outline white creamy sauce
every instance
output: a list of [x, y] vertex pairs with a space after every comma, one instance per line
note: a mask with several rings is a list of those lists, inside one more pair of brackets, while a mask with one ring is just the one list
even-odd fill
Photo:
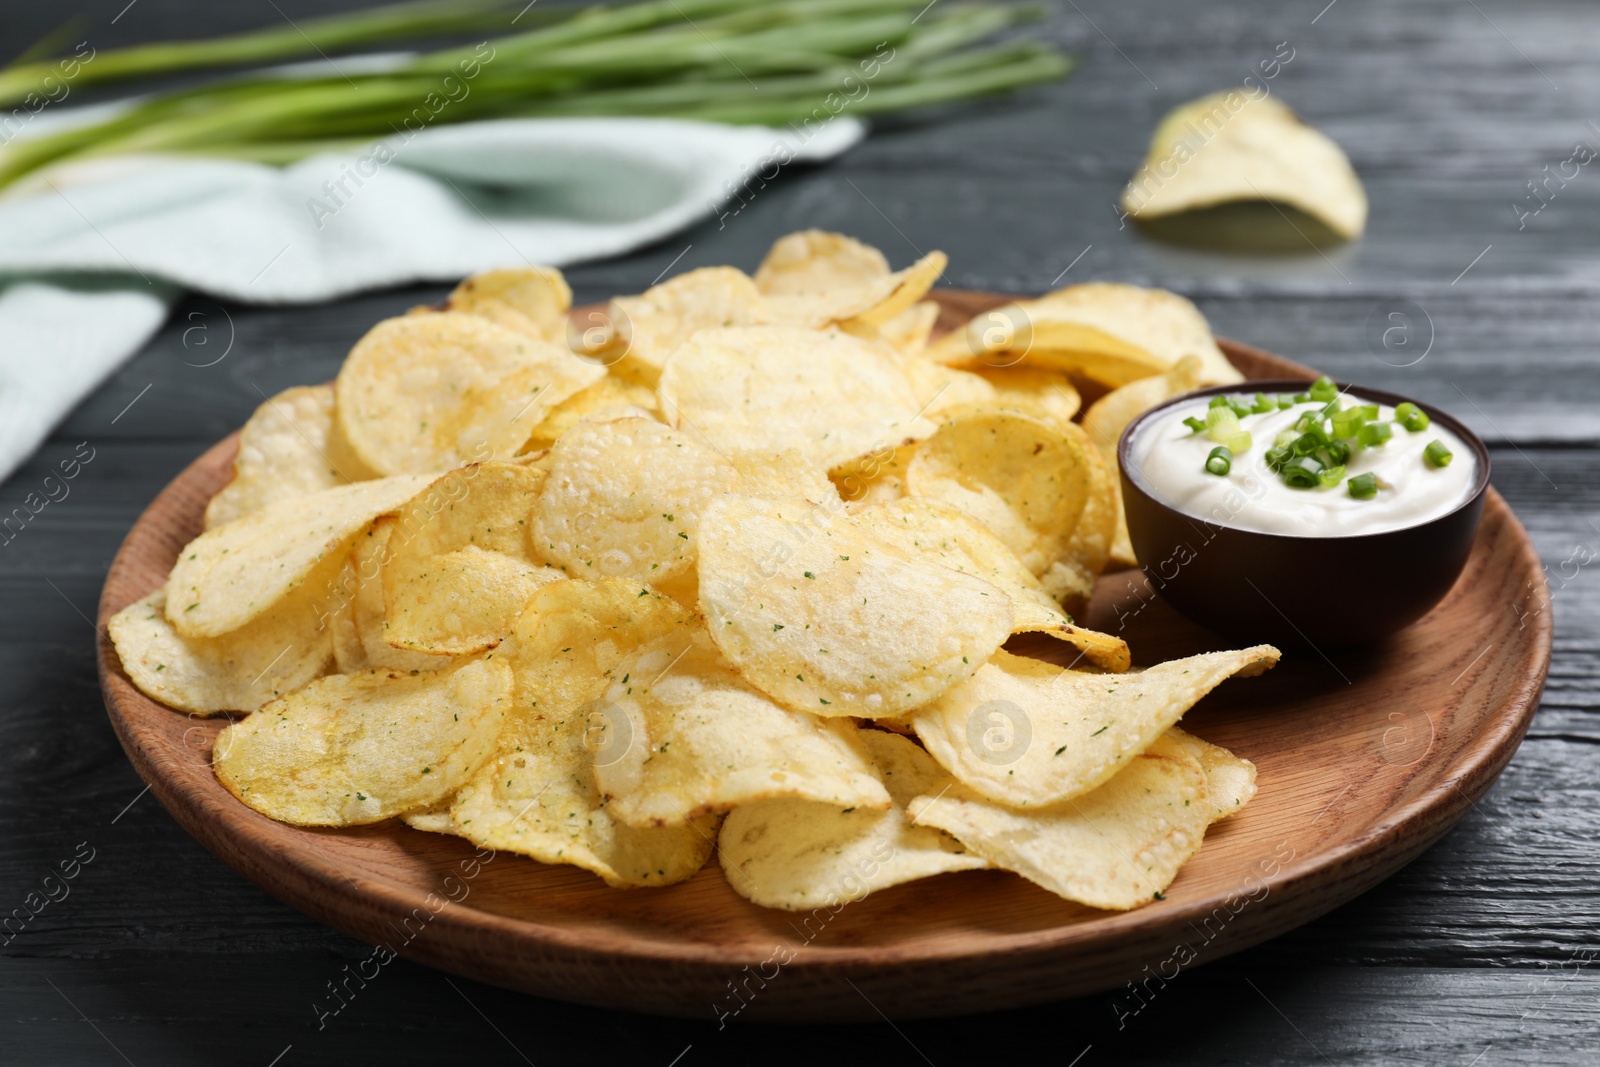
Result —
[[[1416, 525], [1451, 511], [1469, 496], [1477, 476], [1474, 452], [1461, 439], [1437, 421], [1418, 433], [1394, 423], [1392, 439], [1380, 446], [1363, 448], [1353, 445], [1346, 478], [1372, 472], [1380, 482], [1376, 496], [1366, 500], [1350, 497], [1346, 481], [1330, 488], [1292, 489], [1263, 460], [1279, 433], [1290, 430], [1300, 415], [1323, 407], [1318, 401], [1241, 417], [1239, 425], [1253, 436], [1252, 448], [1233, 458], [1230, 472], [1222, 477], [1205, 471], [1206, 459], [1217, 442], [1183, 424], [1186, 417], [1205, 419], [1210, 397], [1175, 406], [1140, 430], [1129, 451], [1129, 457], [1154, 495], [1186, 514], [1234, 528], [1292, 536], [1345, 536], [1394, 530]], [[1424, 448], [1438, 439], [1454, 456], [1444, 468], [1433, 468], [1424, 460]], [[1353, 393], [1340, 396], [1343, 406], [1373, 402]], [[1379, 421], [1394, 422], [1393, 408], [1380, 404]]]

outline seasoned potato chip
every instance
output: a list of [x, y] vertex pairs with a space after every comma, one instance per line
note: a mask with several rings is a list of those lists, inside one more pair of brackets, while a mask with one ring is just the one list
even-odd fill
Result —
[[871, 284], [891, 275], [889, 263], [880, 250], [842, 234], [812, 229], [789, 234], [775, 242], [756, 271], [753, 281], [763, 295], [810, 295]]
[[690, 568], [695, 560], [696, 536], [702, 511], [717, 495], [733, 490], [741, 474], [714, 449], [701, 444], [693, 433], [677, 431], [650, 419], [633, 418], [583, 424], [568, 432], [552, 449], [551, 471], [538, 498], [534, 516], [536, 542], [544, 556], [574, 577], [625, 577], [641, 581], [663, 581]]
[[[767, 290], [762, 311], [764, 321], [820, 328], [838, 323], [855, 334], [874, 330], [912, 308], [932, 287], [948, 264], [945, 254], [936, 250], [902, 271], [865, 278], [866, 261], [847, 251], [832, 261], [814, 263], [812, 267], [788, 271], [770, 281], [783, 287], [780, 291]], [[839, 235], [823, 234], [819, 235], [867, 248]]]
[[450, 310], [479, 315], [510, 329], [525, 333], [552, 344], [565, 345], [567, 336], [567, 317], [573, 299], [570, 288], [559, 270], [543, 267], [498, 268], [473, 275], [460, 283], [446, 300]]
[[440, 472], [469, 462], [513, 457], [557, 404], [604, 377], [605, 369], [555, 345], [466, 313], [446, 312], [389, 319], [370, 330], [350, 352], [335, 382], [337, 424], [355, 453], [372, 469], [387, 474]]
[[956, 570], [975, 575], [1006, 593], [1013, 605], [1012, 633], [1042, 632], [1077, 646], [1094, 665], [1115, 672], [1126, 671], [1130, 662], [1128, 646], [1120, 639], [1076, 626], [1034, 577], [1000, 540], [964, 513], [938, 501], [911, 498], [879, 503], [852, 514], [857, 524], [913, 557], [932, 560]]
[[785, 799], [764, 800], [742, 806], [728, 814], [718, 838], [720, 861], [730, 887], [759, 905], [795, 911], [838, 905], [865, 897], [872, 891], [944, 872], [980, 868], [989, 865], [942, 832], [909, 824], [904, 806], [920, 795], [936, 795], [953, 782], [913, 741], [877, 730], [861, 730], [860, 737], [869, 751], [878, 775], [891, 795], [893, 807], [886, 811], [858, 809], [846, 810], [812, 801]]
[[731, 495], [716, 500], [701, 518], [699, 598], [711, 637], [736, 668], [759, 689], [789, 707], [825, 715], [894, 716], [922, 704], [971, 675], [1009, 634], [1013, 609], [1009, 597], [986, 581], [906, 554], [874, 536], [837, 511], [821, 507], [805, 508]]
[[916, 450], [915, 444], [891, 448], [881, 448], [854, 459], [831, 470], [829, 476], [841, 499], [857, 508], [902, 498], [906, 494], [905, 470]]
[[206, 531], [183, 549], [167, 583], [167, 617], [177, 632], [188, 637], [215, 637], [239, 628], [266, 611], [302, 583], [318, 565], [331, 558], [343, 559], [352, 538], [375, 518], [398, 507], [428, 484], [427, 477], [400, 476], [327, 489]]
[[456, 791], [488, 758], [512, 699], [512, 670], [504, 661], [484, 658], [444, 671], [414, 674], [380, 670], [321, 678], [221, 731], [214, 746], [214, 767], [220, 782], [245, 804], [279, 821], [308, 826], [347, 826], [377, 822], [412, 809], [428, 806]]
[[395, 513], [388, 560], [404, 556], [424, 557], [473, 545], [483, 550], [497, 552], [528, 562], [543, 562], [543, 557], [537, 552], [531, 529], [531, 513], [548, 476], [547, 466], [540, 463], [490, 462], [458, 468], [434, 480]]
[[1124, 430], [1139, 414], [1161, 403], [1198, 387], [1201, 367], [1198, 357], [1185, 357], [1164, 374], [1142, 379], [1111, 391], [1090, 407], [1083, 420], [1083, 428], [1097, 448], [1108, 470], [1113, 493], [1116, 499], [1115, 511], [1117, 527], [1110, 554], [1111, 559], [1130, 565], [1136, 565], [1121, 502], [1121, 491], [1117, 447]]
[[654, 412], [657, 406], [654, 388], [627, 379], [615, 374], [608, 374], [604, 378], [562, 401], [533, 431], [522, 451], [529, 452], [552, 447], [561, 436], [582, 421], [608, 421], [613, 418], [646, 415]]
[[738, 473], [737, 491], [744, 495], [776, 500], [804, 501], [812, 504], [839, 503], [839, 495], [826, 470], [816, 464], [810, 455], [802, 451], [762, 451], [738, 450], [726, 454]]
[[456, 826], [450, 814], [453, 797], [448, 797], [429, 806], [406, 812], [401, 817], [402, 821], [411, 828], [426, 832], [452, 835], [456, 834]]
[[505, 638], [535, 591], [542, 585], [565, 578], [561, 570], [535, 565], [505, 554], [469, 545], [461, 549], [424, 556], [398, 554], [384, 567], [385, 641], [396, 648], [439, 655], [465, 655], [493, 648]]
[[1267, 200], [1288, 204], [1318, 219], [1347, 240], [1363, 232], [1368, 214], [1368, 198], [1346, 155], [1334, 141], [1307, 124], [1277, 98], [1232, 90], [1212, 94], [1177, 107], [1163, 119], [1152, 139], [1145, 163], [1130, 181], [1120, 200], [1125, 213], [1136, 218], [1153, 218], [1234, 201]]
[[681, 826], [703, 814], [726, 811], [750, 802], [777, 797], [804, 798], [840, 807], [889, 809], [891, 797], [873, 774], [869, 756], [853, 724], [782, 708], [744, 681], [703, 632], [672, 634], [644, 646], [618, 664], [595, 717], [603, 724], [604, 745], [622, 748], [615, 756], [596, 759], [595, 778], [613, 816], [633, 826]]
[[1108, 562], [1115, 537], [1119, 510], [1114, 468], [1109, 470], [1081, 426], [1066, 423], [1061, 430], [1078, 441], [1082, 456], [1086, 457], [1089, 483], [1084, 506], [1061, 554], [1041, 576], [1041, 582], [1049, 594], [1066, 605], [1069, 611], [1081, 611], [1093, 594], [1096, 580]]
[[996, 867], [1011, 870], [1064, 898], [1102, 909], [1127, 910], [1149, 903], [1170, 885], [1184, 862], [1200, 849], [1212, 812], [1206, 772], [1184, 746], [1159, 736], [1145, 752], [1135, 755], [1121, 771], [1096, 790], [1051, 807], [1020, 811], [995, 804], [958, 785], [939, 796], [919, 796], [908, 808], [917, 825], [941, 828]]
[[330, 619], [337, 673], [350, 674], [371, 668], [432, 671], [444, 668], [449, 662], [435, 655], [396, 648], [385, 640], [386, 609], [381, 569], [390, 557], [389, 544], [395, 521], [392, 516], [376, 520], [364, 535], [358, 535], [337, 587], [337, 609]]
[[1016, 807], [1044, 807], [1084, 794], [1104, 783], [1180, 719], [1194, 704], [1228, 677], [1257, 674], [1275, 664], [1280, 652], [1268, 644], [1237, 651], [1208, 653], [1159, 664], [1144, 670], [1115, 675], [1064, 670], [1051, 664], [999, 652], [972, 678], [916, 712], [909, 722], [930, 753], [965, 785], [996, 802]]
[[226, 711], [252, 711], [276, 697], [296, 689], [323, 673], [332, 654], [329, 628], [319, 626], [309, 588], [290, 595], [244, 627], [216, 638], [186, 638], [175, 632], [165, 615], [166, 592], [160, 589], [113, 615], [106, 628], [127, 674], [141, 692], [180, 711], [205, 715]]
[[618, 757], [608, 746], [619, 741], [607, 733], [608, 721], [590, 715], [622, 658], [633, 648], [671, 633], [686, 634], [691, 618], [679, 608], [636, 582], [604, 578], [598, 582], [565, 580], [541, 588], [517, 625], [511, 661], [516, 677], [516, 700], [498, 739], [495, 754], [459, 792], [450, 813], [452, 830], [482, 846], [520, 853], [544, 862], [572, 864], [594, 872], [614, 887], [664, 885], [692, 876], [708, 859], [716, 829], [715, 816], [674, 828], [635, 828], [618, 821], [601, 799], [595, 783], [595, 763]]
[[1202, 361], [1204, 384], [1224, 384], [1243, 380], [1217, 347], [1205, 318], [1191, 302], [1171, 292], [1117, 283], [1094, 282], [1069, 287], [1033, 300], [1003, 307], [977, 316], [967, 327], [942, 339], [930, 352], [942, 362], [1008, 367], [1019, 363], [1079, 374], [1114, 387], [1165, 371], [1186, 355], [1196, 355]]
[[[878, 338], [892, 347], [904, 358], [920, 357], [925, 351], [940, 313], [940, 306], [937, 302], [925, 300], [912, 305], [903, 311], [878, 324], [875, 328]], [[852, 320], [844, 324], [846, 329], [854, 329], [859, 320]]]
[[1165, 734], [1166, 738], [1181, 745], [1198, 760], [1207, 777], [1212, 810], [1211, 819], [1215, 821], [1233, 815], [1252, 799], [1256, 792], [1256, 767], [1251, 761], [1240, 758], [1225, 748], [1207, 742], [1185, 732], [1174, 726]]
[[1000, 538], [1034, 575], [1043, 574], [1060, 557], [1089, 498], [1094, 473], [1087, 443], [1049, 418], [998, 407], [975, 407], [946, 412], [937, 432], [920, 445], [907, 468], [906, 485], [911, 495], [943, 501], [969, 514]]
[[205, 511], [205, 528], [217, 526], [283, 501], [361, 479], [359, 473], [341, 470], [328, 454], [328, 437], [333, 421], [333, 391], [331, 386], [292, 387], [263, 402], [242, 428], [231, 481], [212, 498]]
[[675, 352], [662, 372], [658, 392], [665, 421], [724, 453], [737, 449], [764, 451], [802, 450], [827, 469], [880, 448], [926, 437], [934, 427], [920, 416], [915, 396], [889, 353], [879, 346], [839, 332], [822, 332], [791, 327], [705, 329]]
[[900, 369], [911, 386], [921, 413], [932, 417], [948, 410], [968, 405], [993, 402], [998, 394], [993, 385], [977, 374], [945, 366], [928, 359], [915, 357], [904, 360], [900, 365]]
[[673, 351], [701, 329], [752, 325], [762, 320], [763, 297], [755, 283], [741, 271], [730, 267], [709, 267], [686, 272], [633, 297], [617, 297], [611, 301], [609, 315], [617, 345], [637, 364], [650, 373], [659, 373]]
[[1068, 376], [1060, 371], [1030, 366], [996, 367], [977, 366], [972, 371], [990, 384], [1000, 405], [1044, 415], [1062, 424], [1071, 423], [1081, 407], [1081, 397]]

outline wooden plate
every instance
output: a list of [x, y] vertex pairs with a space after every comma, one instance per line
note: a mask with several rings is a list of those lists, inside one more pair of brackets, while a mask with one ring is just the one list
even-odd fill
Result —
[[[633, 1010], [707, 1018], [845, 1020], [942, 1015], [1006, 1008], [1102, 990], [1239, 950], [1317, 917], [1380, 882], [1439, 838], [1485, 792], [1515, 751], [1537, 706], [1550, 655], [1551, 627], [1540, 560], [1503, 499], [1491, 489], [1468, 570], [1445, 601], [1425, 619], [1382, 646], [1330, 654], [1295, 653], [1262, 678], [1227, 683], [1184, 719], [1185, 728], [1257, 762], [1260, 794], [1241, 815], [1217, 825], [1161, 901], [1131, 913], [1106, 913], [1067, 903], [1006, 872], [963, 872], [896, 887], [830, 913], [793, 914], [756, 908], [730, 890], [715, 862], [685, 883], [660, 889], [612, 890], [586, 872], [507, 854], [478, 859], [465, 841], [410, 830], [397, 821], [359, 829], [318, 832], [279, 824], [244, 807], [219, 785], [209, 767], [211, 744], [223, 722], [185, 717], [145, 698], [130, 684], [107, 640], [100, 640], [100, 674], [110, 719], [138, 772], [181, 825], [229, 864], [279, 899], [356, 938], [447, 971], [548, 997]], [[182, 546], [199, 532], [205, 502], [227, 479], [236, 435], [210, 449], [163, 491], [131, 530], [110, 570], [100, 603], [99, 622], [162, 583]], [[1138, 663], [1225, 647], [1219, 638], [1180, 619], [1131, 571], [1103, 576], [1086, 623], [1127, 636]], [[1243, 345], [1222, 342], [1229, 357], [1250, 377], [1296, 376], [1307, 369]], [[941, 292], [946, 327], [1002, 301], [980, 293]]]

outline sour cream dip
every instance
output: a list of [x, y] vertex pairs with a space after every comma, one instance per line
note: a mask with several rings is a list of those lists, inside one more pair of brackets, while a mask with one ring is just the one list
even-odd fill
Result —
[[[1208, 473], [1206, 461], [1219, 442], [1185, 424], [1185, 418], [1206, 419], [1210, 397], [1200, 397], [1191, 402], [1177, 404], [1138, 429], [1125, 454], [1149, 492], [1185, 514], [1224, 526], [1270, 534], [1311, 537], [1350, 536], [1396, 530], [1418, 525], [1452, 511], [1472, 496], [1478, 475], [1474, 450], [1437, 419], [1420, 431], [1409, 431], [1397, 421], [1394, 408], [1380, 404], [1376, 421], [1392, 423], [1393, 434], [1385, 443], [1363, 447], [1352, 442], [1345, 465], [1347, 478], [1373, 474], [1379, 486], [1370, 500], [1351, 496], [1346, 479], [1331, 487], [1294, 488], [1269, 466], [1265, 456], [1304, 414], [1320, 412], [1325, 404], [1315, 401], [1238, 417], [1240, 428], [1252, 436], [1251, 448], [1233, 456], [1228, 474]], [[1423, 452], [1437, 440], [1452, 456], [1442, 468], [1429, 462]], [[1338, 396], [1342, 406], [1377, 403], [1355, 391]], [[1246, 383], [1237, 396], [1247, 404], [1253, 397]]]

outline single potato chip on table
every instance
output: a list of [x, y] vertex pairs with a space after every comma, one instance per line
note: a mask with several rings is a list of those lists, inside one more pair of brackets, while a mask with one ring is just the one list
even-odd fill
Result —
[[205, 527], [209, 529], [284, 501], [363, 479], [364, 469], [342, 469], [329, 454], [329, 437], [333, 422], [333, 391], [331, 385], [295, 387], [282, 391], [261, 404], [242, 428], [231, 481], [210, 500], [205, 512]]
[[908, 721], [930, 753], [964, 785], [995, 802], [1018, 808], [1046, 807], [1079, 796], [1101, 786], [1177, 722], [1201, 698], [1229, 677], [1254, 675], [1275, 665], [1280, 652], [1268, 644], [1241, 650], [1209, 653], [1161, 663], [1143, 670], [1114, 675], [1069, 670], [1000, 651], [971, 678], [914, 713]]
[[618, 820], [600, 796], [595, 779], [595, 762], [613, 762], [632, 740], [614, 728], [621, 723], [594, 714], [596, 701], [611, 683], [616, 667], [631, 650], [666, 635], [687, 633], [692, 620], [686, 612], [640, 583], [610, 577], [596, 582], [565, 580], [540, 589], [517, 624], [510, 660], [515, 673], [515, 699], [490, 758], [456, 796], [444, 823], [433, 817], [420, 827], [456, 833], [482, 846], [526, 855], [545, 863], [574, 865], [591, 871], [615, 887], [666, 885], [692, 876], [710, 858], [717, 817], [707, 815], [677, 827], [634, 827]]
[[380, 670], [322, 678], [272, 703], [219, 733], [213, 752], [217, 778], [243, 803], [279, 821], [308, 826], [346, 826], [372, 823], [435, 803], [461, 787], [489, 756], [512, 700], [513, 672], [505, 661], [485, 657], [444, 671], [414, 674]]
[[702, 632], [663, 637], [630, 654], [616, 668], [598, 711], [608, 729], [628, 739], [606, 742], [622, 750], [596, 766], [596, 782], [614, 817], [634, 826], [681, 826], [701, 815], [727, 811], [755, 801], [779, 797], [801, 798], [844, 807], [888, 809], [891, 797], [873, 773], [870, 759], [853, 723], [783, 708], [743, 679]]
[[871, 892], [944, 872], [983, 868], [989, 864], [940, 831], [911, 825], [905, 807], [917, 796], [938, 794], [954, 782], [916, 743], [892, 733], [863, 728], [859, 734], [894, 805], [889, 810], [845, 809], [813, 801], [786, 799], [763, 800], [741, 806], [727, 816], [718, 838], [719, 858], [730, 887], [758, 905], [796, 911], [832, 906], [864, 897]]
[[702, 517], [699, 597], [710, 637], [739, 672], [763, 692], [790, 708], [830, 716], [893, 717], [920, 705], [972, 675], [1010, 633], [1014, 607], [1005, 592], [975, 576], [909, 556], [832, 509], [796, 506], [729, 494], [715, 501]]
[[454, 311], [393, 318], [377, 325], [353, 347], [335, 382], [337, 424], [356, 455], [370, 468], [384, 474], [443, 472], [473, 461], [512, 458], [540, 424], [562, 401], [603, 378], [605, 369], [557, 345], [476, 316]]
[[1333, 140], [1304, 122], [1278, 98], [1233, 90], [1212, 94], [1184, 104], [1167, 115], [1154, 133], [1145, 163], [1131, 179], [1120, 200], [1124, 211], [1134, 218], [1154, 218], [1235, 201], [1264, 200], [1288, 204], [1316, 218], [1346, 240], [1362, 234], [1369, 214], [1367, 196], [1345, 153]]

